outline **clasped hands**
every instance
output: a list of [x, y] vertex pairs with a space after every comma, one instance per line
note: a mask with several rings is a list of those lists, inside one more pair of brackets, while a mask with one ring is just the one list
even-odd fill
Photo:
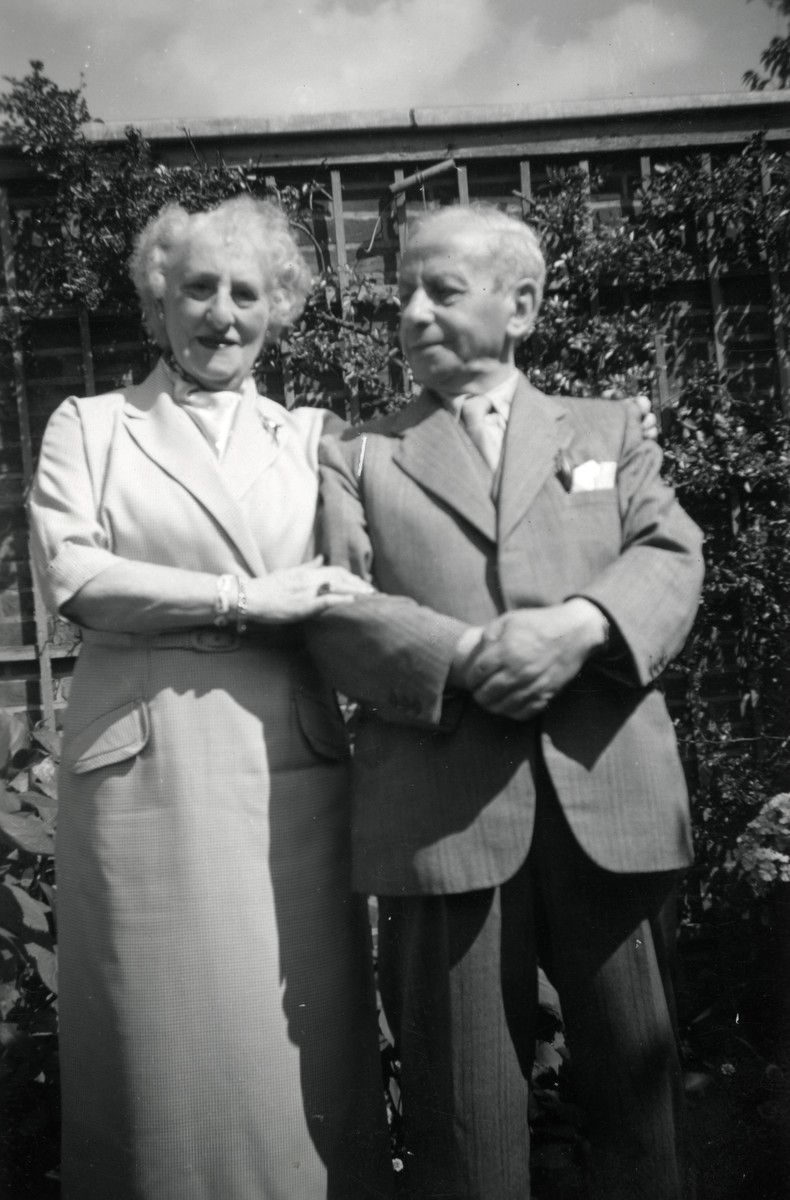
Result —
[[517, 610], [501, 615], [483, 627], [470, 627], [458, 642], [449, 678], [451, 684], [469, 691], [480, 706], [493, 713], [524, 721], [542, 712], [556, 695], [576, 676], [592, 653], [607, 642], [608, 620], [597, 606], [582, 597], [575, 597], [561, 604], [542, 608]]

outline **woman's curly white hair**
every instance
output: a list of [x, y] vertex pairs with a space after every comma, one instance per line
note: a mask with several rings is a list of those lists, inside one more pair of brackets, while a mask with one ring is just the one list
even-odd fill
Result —
[[168, 288], [168, 274], [186, 242], [195, 234], [209, 228], [216, 231], [230, 246], [240, 246], [258, 257], [270, 308], [267, 338], [271, 338], [300, 315], [312, 286], [311, 273], [293, 236], [286, 216], [276, 205], [244, 194], [225, 201], [209, 211], [191, 214], [179, 204], [169, 204], [147, 223], [137, 237], [129, 265], [131, 277], [139, 296], [146, 325], [159, 346], [168, 350], [169, 344], [161, 309], [161, 301]]

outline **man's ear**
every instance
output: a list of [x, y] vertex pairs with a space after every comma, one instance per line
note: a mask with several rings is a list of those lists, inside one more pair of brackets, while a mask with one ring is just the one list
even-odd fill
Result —
[[529, 278], [524, 278], [513, 284], [513, 310], [508, 322], [507, 332], [516, 343], [527, 337], [531, 331], [537, 318], [540, 302], [539, 290], [535, 281]]

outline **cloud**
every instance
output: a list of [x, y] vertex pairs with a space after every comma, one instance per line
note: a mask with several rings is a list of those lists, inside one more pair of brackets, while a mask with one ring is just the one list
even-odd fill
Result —
[[[538, 19], [525, 10], [513, 20], [513, 7], [490, 0], [273, 0], [237, 0], [227, 7], [222, 0], [172, 0], [145, 28], [145, 43], [130, 61], [140, 85], [140, 106], [151, 115], [237, 116], [439, 105], [512, 103], [641, 94], [655, 90], [655, 82], [703, 52], [704, 32], [691, 16], [640, 0], [622, 4], [617, 11], [596, 19], [594, 7], [584, 7], [560, 46], [541, 43]], [[105, 47], [114, 30], [99, 21], [99, 37]], [[78, 0], [84, 10], [100, 0]]]
[[[565, 0], [409, 0], [168, 0], [68, 0], [34, 0], [36, 29], [48, 28], [48, 44], [64, 49], [45, 53], [38, 33], [26, 34], [31, 56], [43, 57], [48, 74], [70, 87], [75, 70], [85, 70], [88, 105], [97, 118], [135, 122], [158, 116], [187, 119], [436, 106], [533, 102], [654, 92], [686, 63], [704, 59], [706, 48], [703, 26], [673, 0], [589, 0], [571, 5]], [[12, 28], [32, 23], [30, 0], [8, 0]]]
[[[104, 120], [137, 120], [151, 116], [172, 117], [265, 116], [271, 113], [381, 108], [433, 102], [491, 27], [490, 6], [500, 0], [265, 0], [168, 0], [138, 0], [118, 7], [110, 0], [70, 0], [67, 19], [60, 0], [36, 0], [39, 22], [45, 12], [51, 25], [59, 25], [80, 48], [80, 68], [86, 70], [89, 106]], [[109, 106], [93, 103], [93, 94], [111, 98]], [[16, 7], [23, 0], [9, 0]]]
[[[200, 98], [194, 113], [257, 114], [298, 110], [323, 111], [362, 108], [383, 108], [424, 103], [454, 77], [478, 40], [486, 36], [490, 25], [487, 0], [380, 0], [363, 11], [359, 4], [328, 6], [324, 0], [293, 0], [283, 4], [235, 3], [231, 29], [223, 12], [203, 21], [181, 26], [173, 35], [167, 52], [172, 63], [178, 63], [179, 89]], [[155, 50], [149, 53], [150, 70], [155, 70]]]
[[[466, 85], [470, 103], [531, 103], [650, 94], [660, 80], [668, 83], [674, 73], [704, 53], [704, 31], [695, 19], [677, 10], [668, 11], [652, 3], [638, 2], [623, 4], [615, 14], [597, 19], [589, 14], [576, 18], [574, 35], [556, 45], [540, 40], [538, 20], [529, 20], [513, 32], [501, 50], [489, 45], [468, 66], [475, 78]], [[499, 53], [499, 69], [496, 75], [492, 72], [492, 57]]]

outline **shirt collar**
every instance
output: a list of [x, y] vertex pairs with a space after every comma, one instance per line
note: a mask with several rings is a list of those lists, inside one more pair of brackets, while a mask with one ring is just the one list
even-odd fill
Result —
[[[176, 403], [182, 404], [191, 402], [197, 406], [210, 407], [207, 402], [213, 395], [224, 398], [226, 404], [234, 396], [238, 399], [244, 397], [254, 399], [257, 394], [257, 388], [252, 376], [248, 376], [237, 390], [222, 389], [215, 392], [204, 389], [184, 372], [172, 356], [165, 356], [163, 360], [163, 366], [171, 384], [171, 393]], [[205, 401], [201, 406], [200, 400]]]
[[[518, 382], [518, 372], [514, 370], [506, 379], [492, 388], [486, 390], [484, 394], [489, 397], [493, 410], [503, 417], [506, 422], [509, 417], [510, 411]], [[469, 393], [464, 392], [456, 395], [441, 395], [443, 405], [456, 419], [460, 420], [462, 404], [464, 399]]]

